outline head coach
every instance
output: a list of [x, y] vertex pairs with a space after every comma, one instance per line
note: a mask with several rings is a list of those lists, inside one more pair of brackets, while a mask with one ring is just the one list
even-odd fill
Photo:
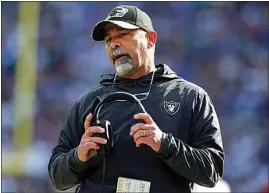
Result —
[[[127, 6], [123, 5], [113, 8], [106, 19], [96, 24], [92, 32], [92, 38], [96, 41], [103, 41], [109, 58], [115, 69], [115, 74], [107, 74], [102, 76], [100, 84], [80, 96], [73, 106], [62, 128], [58, 143], [53, 149], [48, 168], [50, 177], [56, 189], [65, 190], [80, 184], [77, 191], [81, 193], [96, 192], [110, 193], [115, 192], [190, 193], [192, 182], [207, 187], [214, 187], [223, 174], [224, 154], [221, 133], [218, 118], [211, 100], [207, 92], [202, 88], [180, 77], [166, 64], [155, 64], [154, 58], [157, 34], [154, 30], [150, 17], [138, 8], [134, 6]], [[96, 111], [97, 106], [104, 98], [113, 93], [122, 91], [129, 93], [139, 100], [138, 104], [143, 105], [145, 112], [136, 103], [119, 99], [107, 100], [103, 106]], [[112, 127], [113, 145], [112, 150], [107, 156], [98, 153], [101, 148], [110, 143], [110, 148], [112, 138], [102, 137], [108, 125], [98, 125], [96, 115], [101, 120], [109, 120]]]

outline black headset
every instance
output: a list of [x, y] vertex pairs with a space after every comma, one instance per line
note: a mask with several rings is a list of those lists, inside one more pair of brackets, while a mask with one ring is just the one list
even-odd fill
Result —
[[104, 104], [109, 103], [115, 101], [127, 101], [129, 102], [138, 104], [138, 105], [143, 113], [146, 113], [146, 111], [140, 100], [134, 95], [127, 92], [115, 92], [108, 95], [102, 100], [98, 97], [97, 98], [94, 106], [96, 106], [94, 110], [93, 117], [97, 125], [95, 126], [99, 126], [105, 129], [105, 133], [95, 133], [94, 136], [99, 137], [101, 137], [107, 139], [107, 143], [104, 145], [100, 145], [100, 149], [97, 152], [99, 155], [106, 156], [110, 154], [114, 146], [114, 135], [112, 127], [110, 122], [107, 120], [100, 121], [99, 116], [100, 111]]

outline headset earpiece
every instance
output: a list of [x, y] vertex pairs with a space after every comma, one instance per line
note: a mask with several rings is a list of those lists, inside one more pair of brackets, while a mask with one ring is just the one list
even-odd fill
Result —
[[99, 144], [100, 148], [97, 152], [99, 155], [106, 156], [110, 154], [114, 145], [114, 140], [113, 136], [114, 136], [111, 124], [109, 121], [106, 120], [96, 125], [103, 128], [104, 128], [105, 132], [103, 133], [95, 133], [94, 137], [99, 137], [103, 138], [107, 140], [107, 143], [105, 144]]

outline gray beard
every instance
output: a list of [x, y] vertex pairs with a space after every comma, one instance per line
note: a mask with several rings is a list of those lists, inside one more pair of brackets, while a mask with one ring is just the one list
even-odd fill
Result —
[[132, 60], [129, 56], [128, 58], [120, 59], [116, 61], [114, 65], [115, 65], [115, 67], [116, 71], [119, 76], [123, 76], [127, 75], [134, 70], [134, 68]]

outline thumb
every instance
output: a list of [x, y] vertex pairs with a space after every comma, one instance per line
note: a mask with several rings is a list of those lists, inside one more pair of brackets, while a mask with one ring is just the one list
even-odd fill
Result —
[[92, 113], [90, 113], [86, 118], [84, 122], [84, 127], [85, 131], [89, 128], [93, 117]]

